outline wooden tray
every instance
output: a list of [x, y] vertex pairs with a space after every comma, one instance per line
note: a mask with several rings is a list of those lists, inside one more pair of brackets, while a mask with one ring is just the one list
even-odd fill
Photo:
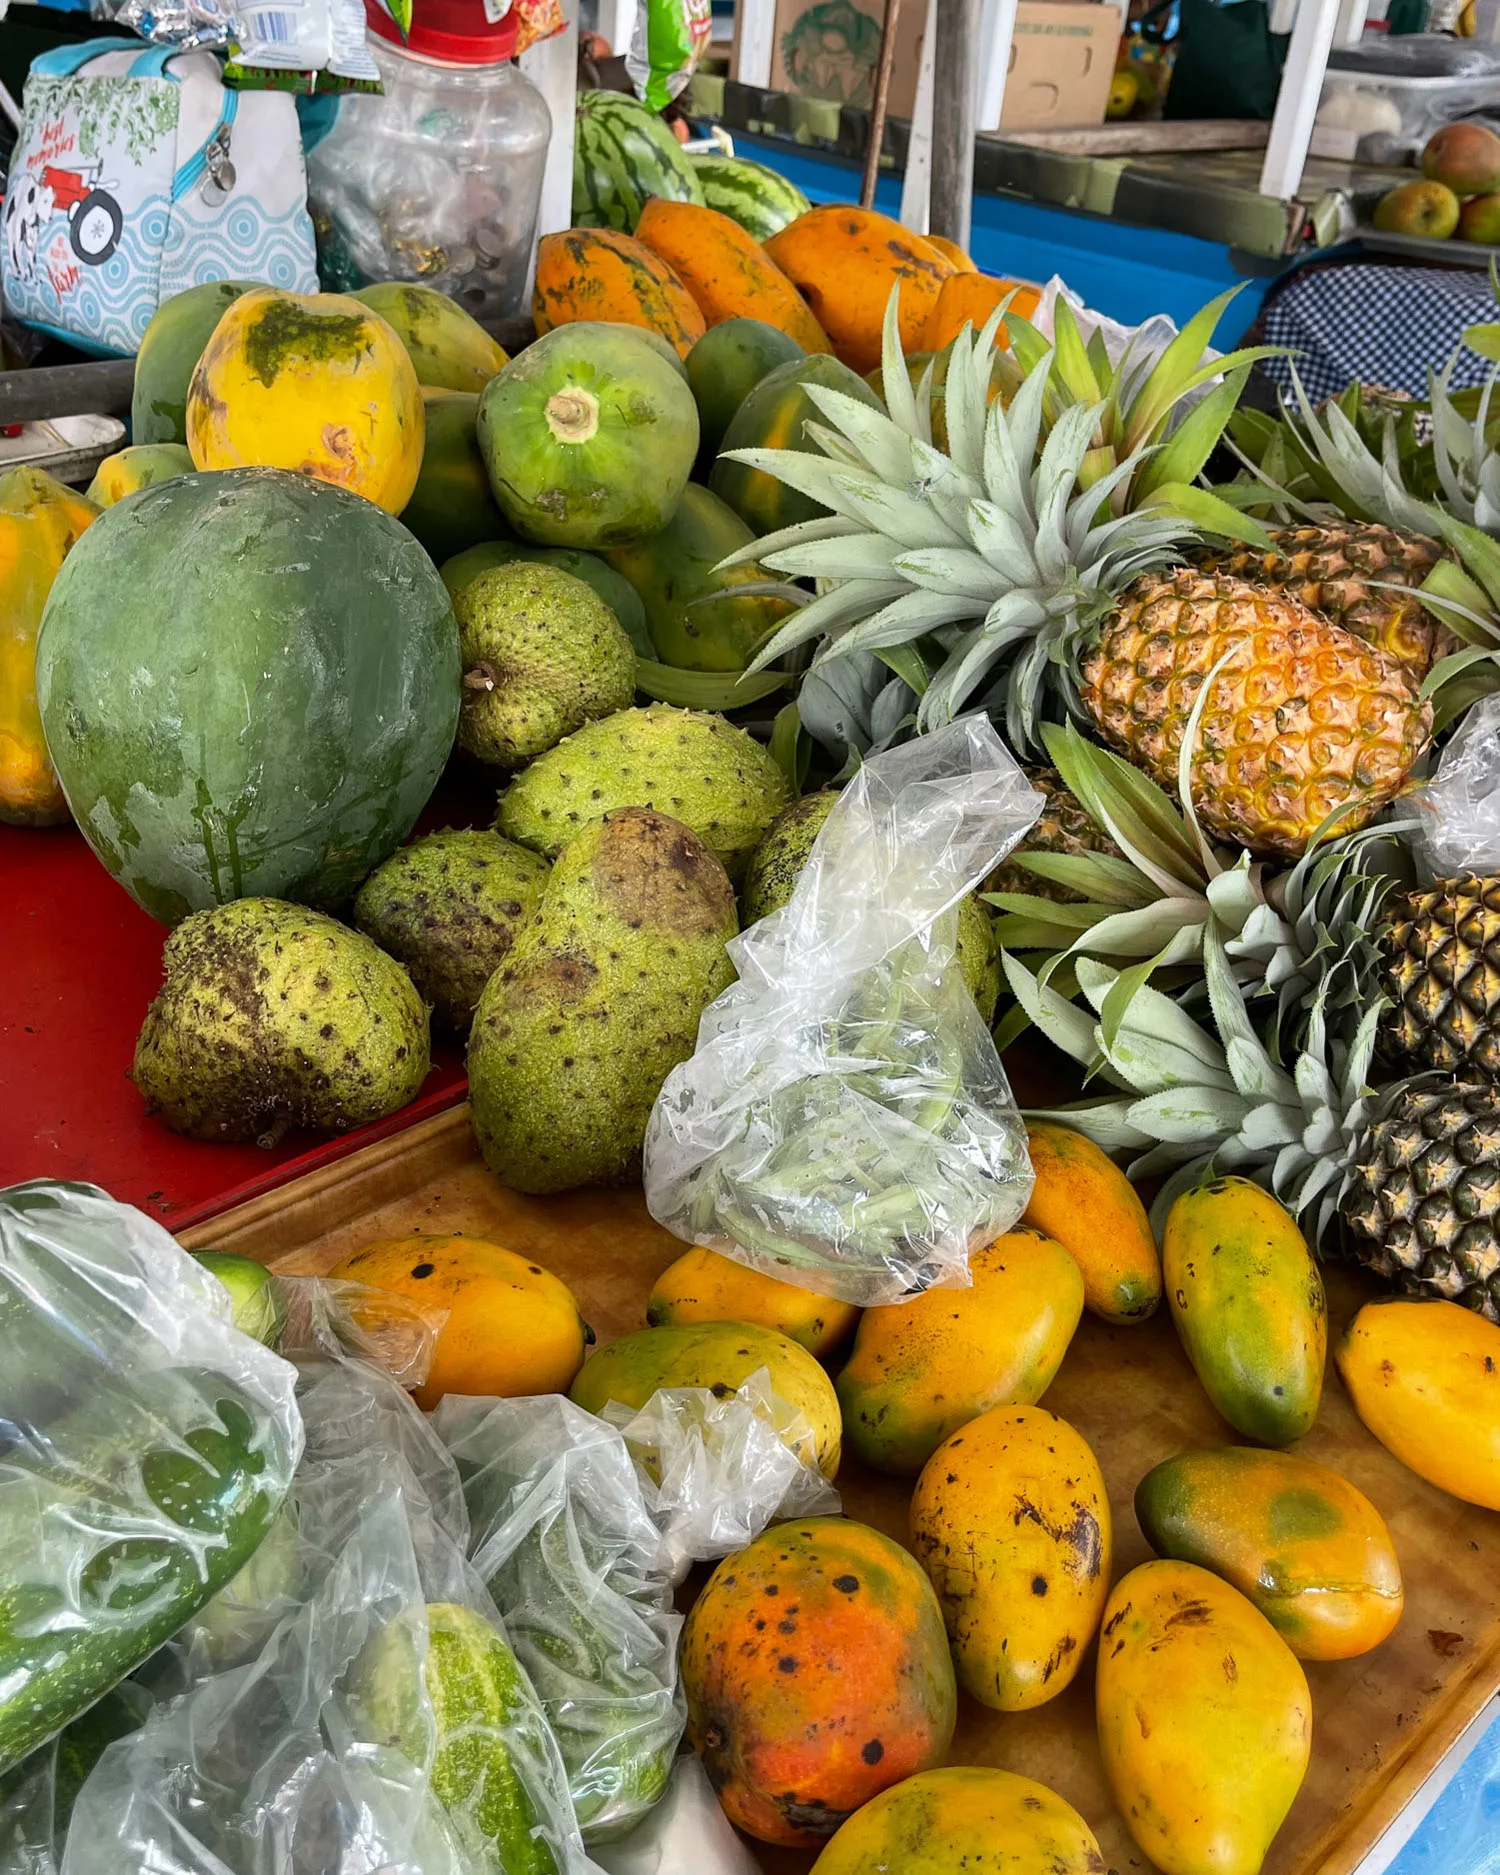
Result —
[[[1458, 1503], [1405, 1470], [1362, 1430], [1331, 1367], [1319, 1423], [1301, 1449], [1340, 1472], [1368, 1494], [1390, 1523], [1405, 1573], [1408, 1599], [1401, 1627], [1380, 1649], [1358, 1661], [1307, 1666], [1315, 1705], [1314, 1753], [1307, 1781], [1265, 1865], [1265, 1875], [1351, 1875], [1500, 1683], [1500, 1516]], [[364, 1240], [414, 1231], [457, 1231], [492, 1238], [543, 1263], [574, 1287], [602, 1343], [640, 1326], [651, 1281], [683, 1248], [649, 1218], [639, 1191], [578, 1193], [539, 1201], [509, 1192], [483, 1169], [462, 1108], [426, 1121], [182, 1234], [185, 1246], [234, 1250], [303, 1273], [319, 1272]], [[1045, 1403], [1088, 1437], [1110, 1486], [1119, 1572], [1148, 1555], [1131, 1510], [1134, 1485], [1149, 1467], [1180, 1449], [1223, 1442], [1232, 1436], [1208, 1406], [1164, 1314], [1139, 1327], [1112, 1329], [1086, 1316]], [[1061, 1793], [1091, 1822], [1115, 1875], [1149, 1875], [1151, 1866], [1133, 1845], [1107, 1794], [1095, 1740], [1090, 1664], [1063, 1696], [1033, 1714], [998, 1715], [963, 1701], [953, 1762], [997, 1764], [1036, 1777]], [[850, 1463], [838, 1479], [847, 1512], [904, 1540], [908, 1491]], [[1367, 1291], [1349, 1272], [1329, 1270], [1330, 1326], [1336, 1334]], [[812, 1856], [761, 1849], [766, 1875], [801, 1875]]]

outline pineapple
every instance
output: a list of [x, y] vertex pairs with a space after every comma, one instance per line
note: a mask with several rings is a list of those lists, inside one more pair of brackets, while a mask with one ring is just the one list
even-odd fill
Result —
[[1407, 897], [1389, 926], [1383, 984], [1395, 1007], [1385, 1040], [1391, 1052], [1414, 1067], [1500, 1080], [1500, 876], [1470, 876], [1440, 881]]
[[[805, 429], [822, 455], [771, 449], [736, 453], [831, 510], [829, 515], [769, 536], [734, 557], [819, 583], [819, 594], [760, 649], [757, 666], [819, 639], [818, 665], [863, 651], [931, 657], [916, 713], [919, 730], [935, 728], [978, 702], [995, 709], [1017, 754], [1041, 753], [1044, 716], [1066, 714], [1093, 725], [1164, 785], [1173, 787], [1194, 704], [1210, 680], [1191, 764], [1192, 800], [1205, 830], [1258, 853], [1298, 857], [1332, 808], [1347, 808], [1346, 829], [1368, 820], [1401, 786], [1429, 736], [1430, 712], [1399, 663], [1292, 598], [1233, 578], [1174, 565], [1206, 541], [1199, 524], [1267, 540], [1261, 529], [1186, 481], [1151, 479], [1161, 461], [1193, 478], [1214, 442], [1198, 412], [1159, 450], [1100, 445], [1101, 407], [1072, 403], [1044, 428], [1049, 371], [1034, 366], [1008, 405], [987, 402], [987, 361], [997, 322], [953, 340], [945, 382], [949, 454], [933, 448], [929, 399], [913, 390], [898, 343], [894, 298], [887, 318], [884, 380], [888, 414], [824, 388], [810, 393], [824, 420]], [[1147, 398], [1164, 356], [1130, 406]], [[1123, 489], [1142, 505], [1113, 511]], [[1113, 464], [1098, 474], [1101, 446]]]
[[983, 889], [990, 893], [1028, 894], [1059, 904], [1079, 904], [1087, 901], [1087, 894], [1063, 882], [1038, 874], [1023, 863], [1027, 855], [1061, 855], [1072, 857], [1103, 854], [1121, 858], [1119, 847], [1069, 790], [1056, 767], [1021, 764], [1030, 785], [1046, 797], [1042, 814], [1012, 853], [986, 880]]

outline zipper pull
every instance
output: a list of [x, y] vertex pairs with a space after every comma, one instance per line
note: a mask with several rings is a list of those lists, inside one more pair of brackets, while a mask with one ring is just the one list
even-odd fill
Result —
[[229, 154], [231, 130], [229, 123], [222, 123], [204, 150], [205, 172], [201, 191], [205, 201], [212, 206], [220, 205], [233, 190], [237, 179], [235, 167]]

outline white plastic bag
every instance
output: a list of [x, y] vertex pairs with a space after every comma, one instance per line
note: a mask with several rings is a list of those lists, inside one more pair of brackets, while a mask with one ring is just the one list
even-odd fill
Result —
[[623, 1840], [595, 1851], [595, 1860], [606, 1875], [759, 1875], [759, 1864], [728, 1821], [699, 1759], [690, 1753], [678, 1758], [667, 1796], [645, 1822]]
[[985, 716], [975, 714], [869, 760], [848, 785], [822, 828], [789, 903], [729, 944], [740, 979], [703, 1014], [695, 1055], [669, 1075], [651, 1115], [645, 1142], [644, 1182], [651, 1214], [686, 1241], [707, 1245], [776, 1277], [869, 1307], [936, 1285], [966, 1282], [968, 1250], [995, 1238], [1021, 1214], [1032, 1186], [1024, 1130], [993, 1043], [955, 963], [956, 907], [1033, 825], [1043, 804]]
[[0, 1193], [0, 1599], [0, 1773], [19, 1763], [139, 1665], [228, 1581], [253, 1554], [286, 1496], [303, 1443], [291, 1365], [233, 1327], [229, 1293], [152, 1220], [92, 1187], [36, 1182]]
[[1412, 841], [1418, 861], [1436, 880], [1471, 873], [1485, 875], [1500, 872], [1500, 694], [1483, 697], [1471, 707], [1441, 754], [1434, 776], [1401, 802], [1403, 811], [1414, 807], [1423, 823]]

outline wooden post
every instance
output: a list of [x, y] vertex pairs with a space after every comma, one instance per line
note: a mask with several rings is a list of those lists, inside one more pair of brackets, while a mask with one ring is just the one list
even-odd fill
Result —
[[1017, 0], [984, 0], [981, 15], [981, 56], [976, 129], [991, 132], [1000, 128], [1017, 15]]
[[1300, 186], [1335, 29], [1341, 10], [1341, 0], [1295, 0], [1296, 13], [1259, 184], [1260, 194], [1291, 200]]
[[895, 51], [900, 0], [885, 0], [882, 34], [874, 85], [860, 199], [861, 208], [870, 209], [874, 207], [885, 126], [890, 82]]
[[626, 56], [630, 53], [637, 12], [637, 0], [599, 0], [598, 29], [615, 55]]
[[[547, 150], [538, 217], [538, 236], [561, 231], [572, 225], [572, 184], [578, 61], [578, 0], [564, 0], [565, 31], [529, 48], [519, 59], [520, 68], [542, 93], [552, 116], [552, 134]], [[529, 305], [535, 265], [534, 248], [528, 268], [523, 305]]]
[[929, 228], [966, 249], [969, 241], [973, 190], [976, 101], [979, 73], [979, 0], [936, 0], [933, 91], [942, 104], [933, 119]]
[[737, 0], [738, 48], [734, 77], [742, 84], [763, 89], [770, 87], [773, 54], [776, 0]]
[[934, 111], [934, 61], [937, 0], [926, 0], [926, 18], [910, 130], [899, 217], [902, 224], [914, 233], [925, 234], [929, 226], [932, 138]]

